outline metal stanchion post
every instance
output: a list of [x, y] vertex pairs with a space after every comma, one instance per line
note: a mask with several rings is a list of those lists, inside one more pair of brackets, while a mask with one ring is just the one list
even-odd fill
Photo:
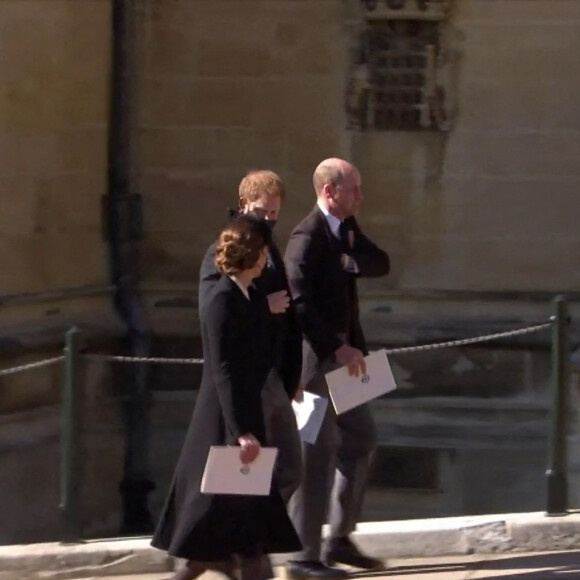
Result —
[[78, 329], [72, 328], [66, 333], [64, 352], [64, 372], [62, 408], [61, 455], [61, 501], [60, 506], [62, 531], [60, 540], [64, 543], [78, 542], [80, 538], [80, 504], [79, 500], [80, 484], [80, 450], [79, 415], [80, 411], [78, 385], [79, 333]]
[[554, 301], [554, 317], [552, 331], [552, 397], [549, 460], [548, 468], [546, 472], [547, 484], [547, 500], [546, 515], [551, 516], [566, 515], [568, 506], [567, 461], [567, 424], [569, 377], [569, 316], [567, 302], [563, 296], [557, 296]]

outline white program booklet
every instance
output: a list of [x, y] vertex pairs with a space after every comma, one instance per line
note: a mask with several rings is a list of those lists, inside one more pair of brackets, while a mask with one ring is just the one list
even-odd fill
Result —
[[326, 411], [328, 403], [328, 399], [304, 390], [302, 402], [293, 401], [292, 406], [294, 411], [301, 440], [307, 443], [314, 444], [318, 436]]
[[330, 394], [336, 413], [340, 414], [371, 400], [396, 389], [396, 384], [385, 351], [381, 350], [372, 353], [365, 357], [366, 367], [366, 374], [355, 377], [349, 376], [347, 367], [342, 367], [330, 372], [325, 375]]
[[277, 448], [267, 447], [262, 447], [257, 458], [251, 464], [243, 464], [240, 460], [240, 446], [212, 446], [209, 452], [201, 484], [201, 492], [205, 494], [265, 495], [270, 493], [273, 471], [278, 451]]

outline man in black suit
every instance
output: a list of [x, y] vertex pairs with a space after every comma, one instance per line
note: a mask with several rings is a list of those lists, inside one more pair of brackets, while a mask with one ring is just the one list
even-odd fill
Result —
[[[298, 486], [302, 475], [301, 447], [294, 414], [290, 404], [298, 389], [302, 362], [302, 336], [298, 326], [295, 308], [291, 301], [288, 281], [283, 260], [275, 243], [272, 239], [268, 244], [267, 263], [260, 276], [254, 280], [255, 288], [267, 296], [271, 315], [269, 320], [271, 340], [275, 355], [274, 365], [276, 381], [269, 381], [264, 388], [265, 407], [268, 411], [265, 418], [269, 441], [279, 449], [275, 478], [283, 499], [286, 503]], [[282, 179], [275, 173], [268, 170], [250, 171], [242, 180], [239, 186], [238, 215], [251, 214], [265, 220], [272, 230], [277, 220], [285, 194]], [[199, 310], [203, 310], [208, 297], [217, 281], [222, 277], [215, 264], [215, 244], [211, 244], [201, 264], [199, 290]]]
[[[355, 218], [362, 199], [360, 174], [352, 164], [340, 159], [328, 159], [320, 164], [314, 172], [313, 181], [318, 202], [312, 212], [299, 223], [292, 232], [286, 251], [285, 260], [292, 295], [304, 336], [302, 383], [309, 392], [329, 397], [324, 374], [339, 366], [347, 366], [352, 376], [365, 372], [364, 357], [367, 352], [359, 317], [356, 277], [382, 277], [390, 271], [389, 257], [362, 233]], [[316, 442], [303, 445], [304, 465], [303, 482], [290, 502], [290, 513], [303, 545], [303, 550], [287, 565], [288, 576], [296, 580], [311, 578], [338, 579], [346, 577], [344, 570], [331, 566], [338, 562], [364, 569], [374, 569], [380, 567], [380, 562], [361, 553], [349, 537], [356, 525], [361, 509], [369, 466], [376, 446], [376, 433], [369, 407], [363, 404], [337, 417], [330, 403]], [[324, 555], [328, 566], [321, 562], [321, 532], [330, 508], [330, 535]]]

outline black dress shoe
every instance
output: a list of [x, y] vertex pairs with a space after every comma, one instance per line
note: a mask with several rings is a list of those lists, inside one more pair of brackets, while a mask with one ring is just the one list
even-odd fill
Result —
[[362, 553], [347, 536], [346, 538], [337, 538], [329, 540], [329, 545], [326, 554], [326, 561], [329, 566], [339, 563], [365, 570], [381, 570], [385, 567], [382, 561], [378, 559], [370, 557]]
[[350, 576], [345, 570], [329, 567], [318, 561], [289, 561], [286, 566], [286, 577], [292, 580], [306, 580], [310, 579], [333, 580], [344, 580]]

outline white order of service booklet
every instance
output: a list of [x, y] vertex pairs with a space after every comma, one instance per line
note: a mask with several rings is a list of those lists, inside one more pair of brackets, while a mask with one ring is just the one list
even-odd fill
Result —
[[262, 447], [258, 456], [252, 463], [243, 464], [240, 459], [240, 446], [211, 446], [209, 452], [201, 484], [201, 492], [205, 494], [258, 495], [269, 495], [271, 487], [273, 471], [278, 451], [277, 448], [267, 447]]
[[380, 350], [371, 353], [364, 359], [366, 363], [366, 373], [357, 377], [350, 376], [347, 367], [342, 367], [330, 372], [325, 375], [331, 399], [335, 410], [338, 415], [396, 389], [396, 385], [385, 350]]
[[314, 444], [318, 436], [326, 411], [328, 403], [328, 399], [307, 391], [303, 391], [303, 399], [301, 402], [293, 401], [292, 406], [294, 411], [301, 440], [310, 444]]

